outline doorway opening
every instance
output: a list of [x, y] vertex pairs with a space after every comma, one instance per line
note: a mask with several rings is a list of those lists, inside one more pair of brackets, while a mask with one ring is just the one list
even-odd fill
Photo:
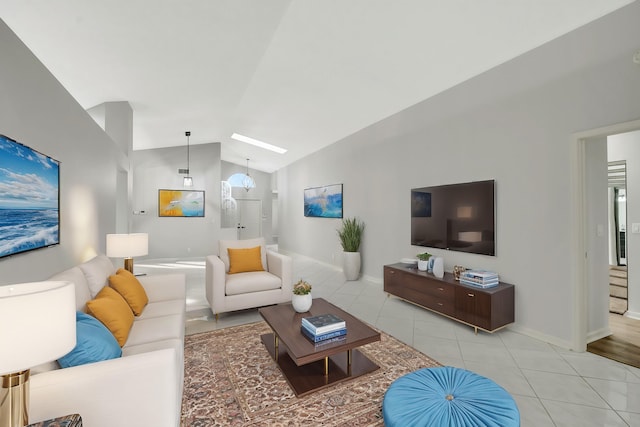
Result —
[[[575, 135], [577, 175], [574, 187], [578, 221], [576, 253], [577, 270], [575, 287], [576, 291], [575, 309], [576, 329], [575, 341], [577, 350], [583, 349], [640, 368], [640, 316], [629, 298], [640, 297], [638, 290], [634, 290], [632, 282], [628, 282], [627, 273], [634, 271], [633, 250], [629, 250], [626, 219], [626, 202], [629, 195], [625, 182], [616, 181], [615, 176], [627, 171], [625, 159], [613, 158], [608, 154], [606, 159], [614, 164], [609, 165], [608, 200], [607, 208], [609, 221], [608, 232], [609, 258], [607, 264], [592, 255], [599, 253], [602, 241], [598, 242], [592, 237], [596, 234], [601, 237], [602, 225], [593, 230], [594, 224], [600, 224], [602, 217], [595, 220], [589, 207], [594, 205], [593, 197], [605, 204], [605, 197], [598, 190], [594, 191], [589, 168], [593, 166], [593, 158], [589, 159], [589, 154], [598, 151], [589, 149], [599, 143], [606, 142], [609, 154], [610, 141], [624, 134], [637, 135], [637, 143], [631, 151], [640, 148], [640, 120], [586, 132], [580, 135]], [[599, 284], [600, 274], [596, 279], [592, 277], [594, 263], [601, 263], [601, 270], [608, 279], [606, 283]], [[614, 297], [624, 304], [609, 313]], [[640, 258], [637, 259], [635, 268], [640, 267]], [[603, 294], [605, 284], [609, 291]], [[603, 326], [600, 322], [609, 319]], [[598, 301], [602, 301], [602, 307], [598, 306]], [[598, 313], [589, 312], [595, 308]], [[627, 315], [614, 313], [615, 310]], [[604, 294], [610, 298], [604, 299]]]

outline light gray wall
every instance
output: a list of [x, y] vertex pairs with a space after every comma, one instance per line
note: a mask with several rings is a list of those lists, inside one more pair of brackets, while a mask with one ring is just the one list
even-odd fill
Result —
[[3, 59], [0, 74], [0, 132], [61, 162], [60, 203], [60, 245], [0, 259], [0, 284], [42, 280], [53, 274], [105, 251], [105, 235], [114, 231], [115, 226], [116, 150], [113, 142], [8, 27], [0, 19], [0, 54]]
[[489, 179], [496, 179], [497, 211], [497, 257], [491, 257], [435, 250], [431, 251], [444, 258], [447, 271], [455, 264], [497, 270], [502, 280], [516, 285], [516, 329], [565, 347], [572, 346], [572, 272], [568, 266], [572, 248], [570, 137], [576, 132], [640, 118], [640, 68], [632, 62], [632, 55], [640, 44], [640, 3], [637, 2], [348, 137], [338, 143], [278, 171], [281, 248], [329, 263], [338, 263], [339, 246], [335, 231], [340, 220], [305, 218], [302, 212], [303, 188], [343, 182], [345, 216], [359, 216], [366, 224], [362, 250], [364, 274], [381, 280], [384, 265], [419, 253], [423, 248], [409, 246], [409, 190], [415, 187]]
[[608, 138], [609, 156], [609, 161], [626, 160], [627, 166], [627, 242], [628, 285], [629, 301], [628, 315], [635, 318], [640, 319], [640, 234], [631, 233], [632, 223], [640, 223], [640, 131], [634, 132], [611, 136]]
[[[140, 232], [149, 233], [149, 255], [140, 259], [200, 257], [214, 253], [220, 233], [220, 143], [190, 145], [190, 174], [194, 180], [194, 186], [190, 188], [183, 188], [183, 175], [178, 174], [178, 168], [186, 168], [186, 139], [185, 146], [135, 151], [133, 153], [133, 211], [146, 213], [133, 215], [132, 232]], [[191, 218], [158, 217], [158, 189], [205, 190], [205, 217]]]

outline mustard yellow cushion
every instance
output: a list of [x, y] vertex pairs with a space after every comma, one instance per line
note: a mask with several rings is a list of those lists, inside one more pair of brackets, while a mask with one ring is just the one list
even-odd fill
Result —
[[127, 270], [121, 268], [117, 270], [116, 274], [109, 277], [109, 284], [114, 289], [124, 298], [129, 305], [135, 316], [139, 316], [143, 311], [149, 300], [144, 288], [137, 278], [132, 273]]
[[261, 258], [261, 246], [257, 246], [252, 248], [240, 248], [236, 249], [232, 248], [228, 248], [229, 260], [229, 274], [256, 271], [264, 271]]
[[109, 286], [105, 286], [96, 296], [96, 298], [87, 302], [87, 308], [90, 314], [92, 315], [105, 325], [115, 337], [121, 347], [126, 343], [131, 328], [134, 321], [134, 314], [125, 299], [116, 291]]

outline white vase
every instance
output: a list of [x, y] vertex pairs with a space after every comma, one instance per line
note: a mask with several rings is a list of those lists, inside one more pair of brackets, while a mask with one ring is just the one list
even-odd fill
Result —
[[360, 271], [361, 265], [361, 257], [359, 252], [343, 252], [343, 272], [345, 276], [348, 281], [353, 281], [358, 279]]
[[417, 266], [418, 270], [423, 271], [427, 271], [429, 263], [429, 260], [418, 260]]
[[295, 311], [301, 313], [308, 312], [311, 307], [312, 303], [312, 297], [311, 293], [303, 295], [299, 295], [293, 294], [292, 297], [292, 305]]
[[436, 257], [434, 261], [433, 268], [433, 273], [436, 277], [441, 278], [445, 277], [444, 276], [444, 265], [443, 258], [439, 257]]

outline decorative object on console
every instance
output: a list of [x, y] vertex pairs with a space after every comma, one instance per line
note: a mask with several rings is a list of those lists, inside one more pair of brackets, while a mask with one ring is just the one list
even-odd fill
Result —
[[293, 285], [292, 305], [295, 311], [299, 313], [303, 313], [309, 311], [312, 305], [312, 297], [311, 292], [312, 286], [307, 282], [301, 279], [297, 283]]
[[133, 257], [147, 255], [148, 253], [148, 233], [133, 233], [131, 234], [107, 234], [106, 239], [106, 256], [113, 258], [124, 258], [124, 268], [133, 274]]
[[0, 392], [0, 427], [21, 427], [28, 424], [29, 385], [30, 368], [57, 359], [71, 351], [76, 346], [76, 319], [75, 292], [73, 283], [64, 281], [47, 281], [0, 286], [0, 341], [6, 349], [0, 353], [0, 374], [2, 381]]
[[10, 256], [19, 253], [59, 244], [59, 162], [3, 135], [0, 135], [0, 168], [3, 172], [0, 176], [0, 208], [3, 214], [0, 220], [0, 227], [2, 231], [2, 248], [0, 248], [0, 257]]
[[192, 187], [193, 185], [193, 179], [190, 175], [190, 150], [189, 139], [191, 132], [186, 130], [185, 135], [187, 138], [187, 165], [186, 174], [183, 179], [183, 186], [186, 187]]
[[444, 261], [442, 257], [435, 257], [434, 261], [433, 262], [433, 273], [436, 277], [441, 278], [445, 277], [444, 276]]
[[454, 280], [458, 281], [460, 280], [460, 276], [462, 272], [466, 271], [466, 268], [463, 266], [459, 265], [455, 265], [453, 269]]
[[343, 184], [335, 184], [319, 187], [304, 189], [304, 217], [310, 217], [337, 218], [343, 218]]
[[483, 270], [467, 270], [462, 272], [460, 276], [460, 282], [467, 285], [480, 287], [483, 288], [487, 288], [497, 286], [499, 283], [499, 277], [497, 273], [489, 271]]
[[158, 198], [158, 215], [161, 217], [205, 217], [205, 192], [196, 190], [177, 190], [159, 189]]
[[342, 220], [342, 228], [337, 231], [343, 250], [343, 271], [348, 281], [357, 280], [360, 272], [361, 262], [361, 258], [359, 250], [364, 229], [364, 223], [356, 218], [352, 218], [347, 218]]
[[417, 266], [418, 270], [423, 271], [427, 271], [428, 269], [429, 263], [429, 259], [433, 256], [427, 252], [426, 252], [416, 255], [417, 259], [418, 258]]

